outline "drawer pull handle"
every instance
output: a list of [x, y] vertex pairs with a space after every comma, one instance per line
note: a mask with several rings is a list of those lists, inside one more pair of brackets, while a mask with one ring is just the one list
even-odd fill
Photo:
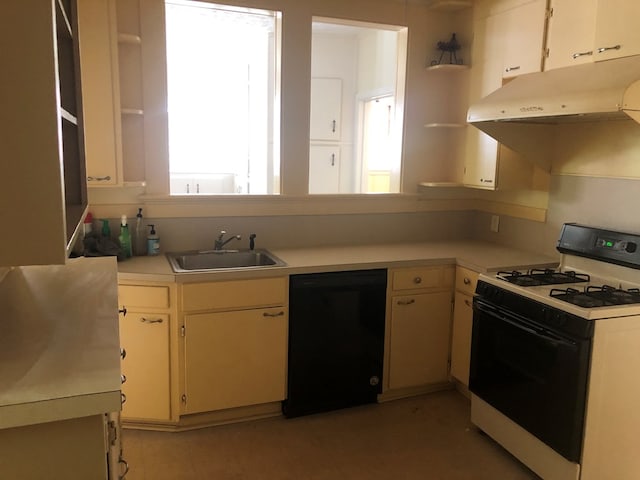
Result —
[[122, 348], [121, 347], [120, 352], [121, 359], [125, 359], [127, 354], [126, 351], [126, 349]]
[[418, 276], [413, 279], [413, 281], [415, 284], [419, 284], [422, 283], [422, 278]]
[[125, 384], [127, 380], [127, 379], [126, 375], [122, 374], [121, 375], [121, 384]]
[[518, 66], [513, 66], [511, 67], [507, 67], [505, 70], [506, 73], [513, 71], [518, 70], [522, 67]]
[[121, 392], [121, 403], [123, 406], [126, 402], [127, 398], [125, 394]]
[[118, 310], [118, 312], [122, 314], [124, 316], [126, 316], [127, 312], [126, 306], [123, 306], [123, 308]]
[[124, 458], [120, 457], [118, 461], [119, 465], [121, 465], [121, 472], [119, 476], [118, 475], [119, 480], [124, 480], [126, 476], [129, 471], [129, 467], [128, 463]]
[[144, 317], [143, 316], [140, 320], [141, 323], [146, 323], [150, 324], [163, 323], [163, 319], [160, 318], [156, 319], [148, 319]]
[[593, 51], [587, 51], [583, 52], [577, 52], [572, 55], [572, 59], [576, 59], [582, 56], [589, 56], [593, 55]]
[[284, 316], [284, 311], [280, 311], [276, 313], [267, 312], [263, 312], [263, 316], [266, 317], [275, 317]]
[[471, 280], [467, 277], [466, 276], [463, 280], [463, 282], [465, 285], [469, 285], [471, 284]]
[[464, 302], [466, 306], [471, 307], [472, 307], [472, 304], [470, 300], [466, 299], [465, 298]]
[[411, 298], [413, 299], [402, 300], [398, 300], [397, 303], [399, 305], [409, 305], [415, 303], [415, 299]]
[[111, 179], [112, 178], [108, 175], [106, 176], [89, 176], [87, 177], [87, 181], [95, 181], [99, 182], [104, 181], [110, 181]]

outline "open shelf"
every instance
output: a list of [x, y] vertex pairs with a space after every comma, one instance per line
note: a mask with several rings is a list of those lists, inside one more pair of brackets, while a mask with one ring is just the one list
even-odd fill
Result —
[[429, 123], [424, 125], [425, 128], [461, 128], [466, 127], [466, 124], [462, 123]]
[[473, 1], [469, 0], [433, 0], [428, 2], [427, 6], [433, 10], [446, 11], [455, 11], [473, 7]]
[[442, 64], [430, 65], [426, 67], [427, 70], [434, 71], [445, 71], [464, 70], [469, 69], [469, 65], [461, 64], [448, 64], [444, 63]]
[[457, 182], [421, 182], [418, 184], [420, 187], [437, 188], [464, 188], [464, 184]]

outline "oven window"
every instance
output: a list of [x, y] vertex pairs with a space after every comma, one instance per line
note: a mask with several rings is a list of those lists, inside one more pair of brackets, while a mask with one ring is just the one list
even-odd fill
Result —
[[572, 339], [550, 331], [506, 312], [496, 312], [483, 309], [481, 302], [476, 302], [474, 310], [470, 381], [470, 390], [491, 405], [571, 461], [579, 462], [582, 441], [590, 344], [590, 340]]

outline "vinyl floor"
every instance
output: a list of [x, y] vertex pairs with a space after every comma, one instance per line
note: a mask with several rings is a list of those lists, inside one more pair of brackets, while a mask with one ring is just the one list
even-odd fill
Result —
[[123, 433], [124, 455], [130, 466], [127, 480], [393, 480], [529, 480], [539, 478], [470, 423], [470, 403], [465, 397], [453, 390], [292, 419], [274, 418], [183, 432], [154, 432], [125, 429]]

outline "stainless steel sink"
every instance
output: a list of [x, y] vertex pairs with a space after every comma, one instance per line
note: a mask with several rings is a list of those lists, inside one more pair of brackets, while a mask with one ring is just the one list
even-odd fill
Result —
[[166, 255], [173, 270], [177, 273], [200, 271], [207, 271], [237, 269], [249, 269], [279, 266], [286, 266], [284, 262], [266, 250], [209, 250], [207, 251], [194, 251], [171, 253], [167, 253]]

